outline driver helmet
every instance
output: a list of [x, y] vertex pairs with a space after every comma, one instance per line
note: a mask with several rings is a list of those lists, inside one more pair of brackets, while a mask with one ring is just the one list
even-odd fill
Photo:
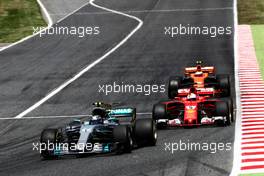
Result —
[[95, 116], [92, 116], [92, 120], [97, 120], [102, 119], [101, 116], [97, 115], [93, 115]]
[[196, 93], [196, 89], [193, 87], [192, 87], [189, 92], [188, 96], [187, 97], [188, 100], [196, 100], [197, 96]]
[[197, 69], [195, 73], [196, 76], [199, 76], [203, 74], [201, 65], [199, 65], [198, 64]]
[[93, 115], [90, 121], [90, 125], [101, 124], [103, 123], [103, 120], [101, 116], [97, 115]]

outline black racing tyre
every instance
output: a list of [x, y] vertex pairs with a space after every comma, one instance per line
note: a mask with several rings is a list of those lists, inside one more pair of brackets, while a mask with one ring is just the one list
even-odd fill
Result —
[[137, 141], [138, 144], [143, 144], [149, 146], [155, 146], [156, 144], [157, 138], [157, 134], [156, 125], [153, 119], [147, 118], [149, 119], [139, 119], [136, 121], [135, 128], [135, 137]]
[[131, 131], [129, 127], [130, 126], [124, 125], [118, 125], [120, 126], [116, 126], [113, 130], [114, 141], [118, 143], [117, 154], [126, 153], [130, 153], [132, 151], [133, 147], [133, 141]]
[[154, 120], [162, 119], [166, 119], [167, 118], [166, 115], [167, 117], [166, 105], [164, 104], [158, 103], [160, 104], [156, 104], [153, 106], [152, 115]]
[[171, 77], [169, 81], [168, 90], [168, 97], [171, 99], [175, 98], [178, 94], [178, 89], [179, 89], [181, 85], [182, 77], [178, 76], [174, 76], [176, 77]]
[[41, 134], [40, 142], [42, 146], [46, 148], [46, 150], [41, 151], [41, 156], [45, 159], [52, 159], [57, 157], [54, 154], [54, 150], [48, 150], [48, 146], [51, 148], [49, 149], [54, 149], [56, 144], [58, 143], [58, 129], [44, 129]]
[[184, 87], [188, 87], [186, 88], [191, 87], [194, 85], [194, 79], [191, 77], [187, 77], [183, 78], [179, 78], [182, 79], [181, 84], [181, 88]]
[[217, 75], [216, 78], [219, 85], [219, 88], [223, 90], [222, 95], [223, 97], [227, 97], [230, 96], [230, 91], [231, 93], [230, 88], [230, 79], [229, 75]]
[[228, 98], [228, 105], [230, 116], [231, 122], [232, 122], [236, 121], [234, 119], [234, 112], [233, 101], [231, 97], [229, 100]]
[[224, 124], [229, 126], [230, 124], [231, 126], [231, 119], [229, 111], [228, 103], [223, 101], [219, 101], [221, 102], [216, 102], [216, 110], [215, 115], [218, 116], [223, 116], [223, 117], [225, 116], [226, 118], [226, 122]]
[[204, 86], [207, 87], [215, 87], [216, 83], [216, 78], [211, 76], [210, 77], [206, 77], [204, 80]]

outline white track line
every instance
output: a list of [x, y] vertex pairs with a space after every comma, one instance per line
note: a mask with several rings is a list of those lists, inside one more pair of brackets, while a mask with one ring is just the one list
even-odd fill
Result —
[[252, 152], [263, 152], [263, 149], [259, 149], [255, 148], [256, 149], [243, 149], [243, 153]]
[[246, 111], [248, 112], [242, 111], [242, 114], [244, 118], [246, 114], [247, 115], [262, 115], [264, 118], [264, 112], [254, 112], [256, 113], [252, 112], [250, 112]]
[[245, 108], [245, 106], [242, 107], [244, 107], [243, 112], [252, 112], [253, 110], [256, 111], [260, 111], [264, 112], [264, 108], [262, 107], [255, 107]]
[[[264, 140], [264, 137], [263, 139], [257, 138], [255, 139], [242, 139], [242, 142], [257, 142], [261, 140]], [[239, 148], [241, 149], [241, 145]], [[244, 150], [243, 149], [243, 151], [244, 151]]]
[[101, 57], [94, 61], [94, 62], [87, 66], [70, 79], [65, 82], [51, 92], [46, 96], [24, 111], [16, 116], [15, 118], [21, 118], [23, 117], [38, 107], [44, 103], [52, 97], [58, 93], [70, 84], [79, 78], [88, 71], [103, 60], [115, 51], [121, 46], [136, 32], [140, 29], [143, 24], [143, 21], [140, 19], [134, 16], [129, 15], [121, 12], [106, 8], [98, 5], [94, 3], [94, 0], [91, 0], [90, 3], [93, 6], [110, 12], [124, 16], [128, 17], [135, 20], [139, 22], [139, 23], [136, 28], [131, 31], [124, 39], [109, 51]]
[[256, 87], [260, 89], [261, 87], [262, 91], [264, 87], [263, 83], [262, 85], [253, 86], [251, 85], [245, 86], [247, 85], [240, 86], [242, 90], [243, 89], [256, 89]]
[[248, 81], [240, 81], [240, 84], [245, 84], [248, 85], [246, 84], [250, 85], [259, 84], [263, 84], [263, 81], [261, 80], [257, 80], [259, 81], [255, 81], [251, 83]]
[[[250, 137], [263, 137], [264, 140], [264, 134], [256, 134], [252, 133], [254, 134], [243, 134], [244, 138]], [[259, 138], [259, 139], [260, 139], [261, 138]]]
[[237, 74], [239, 75], [244, 75], [249, 73], [250, 74], [260, 74], [261, 72], [257, 70], [253, 71], [247, 71], [249, 72], [246, 71], [242, 73]]
[[45, 7], [41, 1], [42, 0], [37, 0], [37, 1], [45, 16], [46, 19], [47, 17], [48, 22], [48, 26], [51, 26], [53, 23], [52, 19], [50, 15]]
[[[188, 12], [205, 11], [214, 11], [229, 10], [233, 10], [233, 7], [224, 7], [220, 8], [206, 8], [188, 9], [165, 9], [147, 10], [134, 10], [120, 11], [120, 12], [128, 14], [135, 13], [162, 13], [179, 12]], [[76, 15], [95, 15], [108, 14], [112, 12], [83, 12], [81, 13], [76, 13]], [[56, 13], [52, 14], [50, 15], [66, 15], [62, 13]]]
[[[246, 98], [242, 101], [251, 101], [256, 102], [256, 101], [264, 103], [262, 102], [264, 102], [264, 98], [258, 98], [252, 97], [254, 98]], [[242, 98], [243, 100], [243, 97]]]
[[[264, 161], [259, 161], [255, 162], [246, 162], [242, 163], [242, 167], [249, 166], [262, 165], [264, 165]], [[262, 169], [264, 168], [259, 168]], [[250, 172], [252, 173], [252, 171]], [[252, 175], [253, 175], [254, 174], [252, 174]], [[257, 174], [256, 173], [256, 175], [257, 175]]]
[[246, 66], [242, 67], [240, 67], [240, 70], [246, 72], [251, 71], [249, 72], [253, 71], [256, 72], [260, 71], [256, 68], [250, 68]]
[[234, 36], [234, 45], [235, 73], [235, 80], [236, 100], [236, 105], [237, 109], [236, 114], [235, 135], [233, 153], [234, 151], [233, 158], [233, 163], [232, 170], [230, 174], [230, 176], [236, 176], [240, 173], [241, 159], [241, 139], [242, 135], [241, 124], [241, 103], [240, 98], [241, 94], [240, 92], [239, 73], [239, 65], [238, 46], [238, 28], [237, 30], [238, 24], [237, 5], [237, 0], [233, 0], [233, 4], [234, 22], [234, 31], [235, 29]]
[[243, 148], [244, 147], [253, 147], [264, 146], [264, 143], [258, 143], [256, 144], [241, 144]]
[[255, 114], [257, 115], [243, 115], [242, 119], [243, 117], [243, 119], [248, 118], [246, 119], [253, 118], [263, 118], [264, 116], [263, 115], [259, 115]]
[[259, 108], [264, 108], [264, 102], [263, 104], [259, 104], [255, 105], [257, 104], [251, 105], [242, 105], [244, 109], [245, 107], [246, 109], [249, 108], [247, 109], [254, 108], [252, 109]]
[[[263, 173], [258, 170], [262, 170], [260, 169], [249, 169], [247, 170], [243, 170], [242, 174], [249, 174], [250, 176], [254, 176], [254, 173], [257, 173], [255, 174], [259, 173]], [[259, 174], [258, 176], [260, 176]]]
[[257, 88], [253, 90], [252, 89], [244, 88], [240, 91], [243, 92], [252, 92], [263, 93], [264, 91], [264, 89], [261, 89]]
[[259, 72], [242, 72], [244, 73], [240, 73], [239, 76], [248, 76], [249, 74], [252, 75], [257, 76], [261, 76], [261, 73]]
[[243, 156], [243, 159], [249, 159], [260, 158], [264, 158], [264, 155], [254, 155], [256, 156], [252, 155], [246, 155], [248, 156]]
[[264, 132], [264, 129], [260, 129], [262, 130], [255, 130], [245, 131], [242, 133], [248, 133], [253, 132], [251, 133], [258, 132]]
[[243, 120], [243, 122], [257, 121], [264, 122], [264, 117], [260, 118], [257, 118], [253, 119], [255, 118]]
[[[263, 82], [262, 84], [258, 83], [260, 84], [252, 84], [248, 85], [244, 84], [246, 85], [242, 85], [239, 87], [246, 88], [253, 88], [260, 87], [264, 87]], [[253, 87], [253, 85], [254, 85], [254, 86]]]
[[243, 130], [243, 133], [254, 132], [263, 132], [263, 128], [259, 127], [255, 128], [251, 128]]
[[[80, 114], [82, 115], [78, 114], [80, 115], [64, 115], [48, 116], [36, 116], [28, 117], [30, 116], [19, 118], [9, 117], [5, 117], [1, 118], [0, 116], [0, 121], [3, 120], [21, 120], [36, 119], [49, 119], [64, 118], [77, 118], [90, 117], [93, 115], [89, 114]], [[152, 113], [150, 112], [139, 112], [135, 114], [139, 115], [152, 115]]]

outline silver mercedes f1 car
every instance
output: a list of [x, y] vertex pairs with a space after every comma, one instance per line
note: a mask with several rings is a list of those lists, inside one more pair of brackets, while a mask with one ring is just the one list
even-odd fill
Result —
[[96, 102], [91, 115], [84, 120], [76, 119], [71, 122], [64, 127], [55, 129], [45, 129], [42, 131], [40, 140], [41, 146], [41, 156], [45, 159], [50, 159], [65, 155], [74, 155], [78, 156], [86, 154], [97, 153], [110, 153], [112, 152], [118, 154], [131, 152], [133, 148], [141, 146], [154, 146], [156, 143], [157, 135], [155, 122], [151, 119], [136, 119], [136, 109], [127, 107], [117, 108], [112, 108], [112, 105], [100, 102]]

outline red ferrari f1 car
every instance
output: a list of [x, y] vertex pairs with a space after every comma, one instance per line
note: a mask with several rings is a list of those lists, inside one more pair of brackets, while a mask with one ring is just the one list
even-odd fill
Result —
[[196, 91], [195, 87], [190, 88], [190, 92], [187, 97], [177, 97], [171, 100], [159, 103], [154, 105], [153, 110], [153, 118], [156, 120], [158, 127], [173, 126], [190, 126], [211, 125], [230, 125], [233, 120], [233, 104], [231, 99], [227, 100], [227, 101], [219, 99], [211, 98], [207, 96], [200, 96], [199, 92]]
[[171, 77], [169, 82], [168, 91], [168, 96], [171, 100], [172, 99], [178, 96], [187, 96], [189, 92], [190, 87], [195, 87], [200, 93], [200, 95], [207, 95], [217, 97], [226, 97], [230, 96], [230, 80], [229, 75], [222, 74], [216, 75], [215, 73], [215, 69], [213, 66], [209, 66], [203, 67], [201, 61], [197, 61], [197, 65], [194, 67], [186, 67], [185, 70], [185, 75], [184, 77], [178, 76]]

